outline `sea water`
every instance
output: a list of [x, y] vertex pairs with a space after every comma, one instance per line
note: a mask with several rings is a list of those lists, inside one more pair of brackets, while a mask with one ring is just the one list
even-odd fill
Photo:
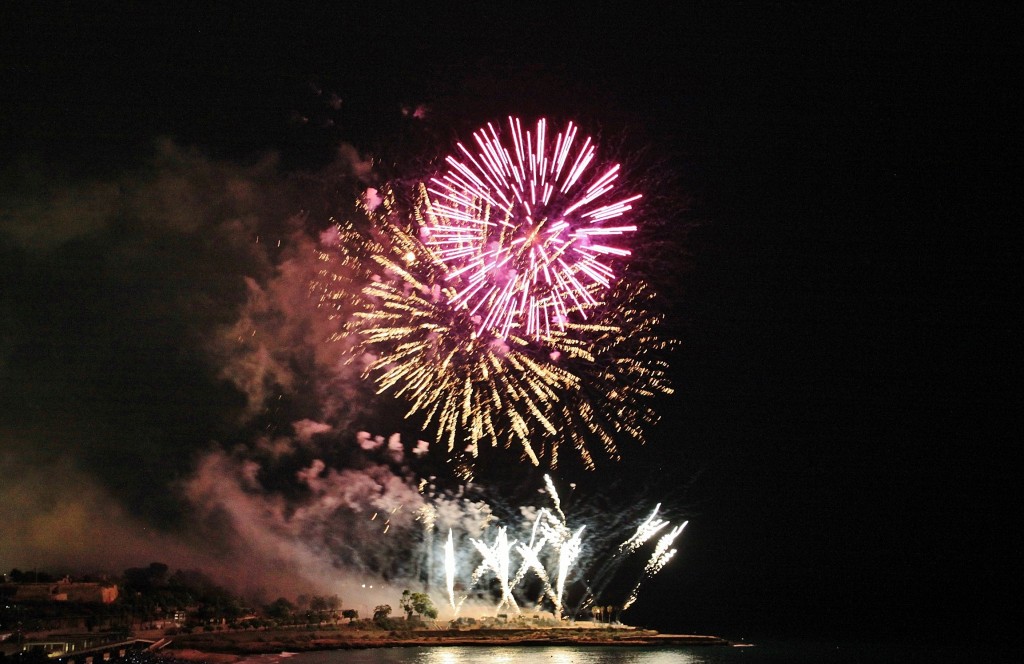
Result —
[[949, 664], [961, 662], [1009, 662], [1022, 660], [1006, 659], [995, 651], [932, 644], [908, 645], [831, 643], [827, 642], [772, 642], [741, 647], [723, 646], [670, 646], [666, 647], [614, 646], [460, 646], [379, 648], [358, 650], [339, 650], [252, 656], [238, 664], [558, 664], [868, 664], [881, 663], [904, 664]]

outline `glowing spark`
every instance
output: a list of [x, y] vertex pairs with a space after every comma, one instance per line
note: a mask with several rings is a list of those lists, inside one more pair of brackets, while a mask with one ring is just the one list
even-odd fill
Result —
[[[350, 346], [353, 358], [379, 390], [405, 402], [412, 415], [447, 448], [460, 478], [471, 479], [473, 462], [486, 446], [520, 446], [523, 459], [539, 466], [543, 458], [556, 468], [563, 445], [574, 448], [587, 469], [595, 467], [595, 445], [611, 460], [618, 459], [621, 439], [643, 440], [645, 429], [657, 422], [650, 398], [672, 392], [660, 354], [674, 344], [655, 332], [661, 317], [652, 313], [653, 295], [642, 282], [618, 282], [604, 260], [602, 234], [623, 235], [633, 227], [600, 223], [586, 213], [600, 210], [620, 217], [629, 203], [604, 204], [601, 192], [617, 181], [618, 169], [590, 174], [590, 141], [578, 149], [575, 126], [549, 141], [546, 128], [534, 134], [516, 123], [512, 141], [503, 147], [493, 127], [486, 134], [487, 151], [462, 157], [461, 168], [452, 165], [447, 186], [433, 185], [433, 200], [425, 192], [408, 225], [402, 225], [394, 193], [385, 189], [381, 206], [364, 210], [371, 226], [360, 232], [351, 224], [341, 224], [317, 284], [322, 305], [345, 316], [344, 326], [334, 337]], [[484, 245], [468, 245], [467, 227], [486, 235], [494, 229], [500, 236]], [[529, 266], [518, 265], [512, 254], [529, 245]], [[485, 217], [468, 213], [476, 208], [514, 211]], [[475, 194], [461, 192], [455, 182], [473, 183]], [[544, 211], [562, 210], [558, 219], [540, 216]], [[465, 253], [453, 258], [453, 247], [461, 245]], [[515, 280], [529, 273], [533, 285]], [[450, 211], [439, 217], [435, 203]], [[515, 185], [507, 191], [495, 185]]]
[[619, 552], [628, 554], [638, 549], [652, 537], [670, 523], [670, 522], [656, 518], [662, 504], [658, 503], [648, 518], [638, 526], [633, 535], [619, 546]]
[[581, 536], [585, 526], [581, 526], [567, 541], [560, 542], [557, 546], [558, 552], [558, 572], [555, 590], [556, 619], [560, 619], [561, 615], [562, 600], [569, 571], [579, 556], [582, 546]]
[[493, 573], [499, 582], [501, 590], [501, 597], [496, 607], [496, 614], [505, 606], [509, 606], [519, 613], [519, 608], [512, 594], [509, 575], [510, 569], [509, 552], [516, 543], [515, 541], [509, 542], [506, 533], [506, 527], [499, 527], [497, 535], [493, 544], [489, 546], [474, 538], [469, 539], [484, 559], [473, 574], [473, 583], [477, 582], [481, 576], [489, 571]]
[[509, 116], [507, 132], [503, 136], [490, 124], [474, 134], [475, 150], [458, 143], [459, 156], [447, 156], [448, 170], [423, 188], [421, 237], [432, 253], [448, 269], [449, 303], [481, 316], [476, 332], [485, 330], [502, 339], [514, 333], [531, 339], [549, 336], [553, 324], [564, 331], [566, 314], [577, 311], [585, 319], [584, 306], [596, 304], [615, 278], [604, 257], [628, 257], [629, 250], [607, 244], [604, 239], [629, 234], [637, 229], [631, 224], [607, 226], [603, 223], [627, 215], [641, 194], [617, 198], [614, 192], [620, 169], [618, 163], [596, 170], [596, 147], [589, 137], [577, 142], [577, 127], [571, 122], [549, 142], [546, 118], [538, 120], [534, 138], [528, 130], [524, 138], [520, 119]]
[[671, 557], [675, 555], [676, 549], [668, 550], [676, 538], [682, 531], [689, 522], [684, 522], [660, 538], [655, 550], [645, 569], [648, 575], [651, 576], [661, 570]]
[[642, 577], [635, 585], [623, 606], [622, 611], [626, 610], [636, 601], [641, 583], [646, 578], [652, 577], [660, 571], [678, 551], [669, 548], [686, 526], [688, 522], [684, 522], [671, 530], [660, 538], [644, 570]]
[[[528, 572], [533, 571], [541, 581], [543, 593], [553, 599], [555, 595], [546, 569], [539, 556], [546, 543], [545, 538], [535, 542], [531, 541], [529, 545], [517, 544], [517, 550], [522, 560], [521, 565], [510, 585], [514, 586], [518, 585]], [[556, 616], [560, 610], [560, 606], [556, 605]]]
[[446, 586], [448, 591], [449, 601], [453, 611], [457, 613], [458, 609], [455, 600], [454, 592], [455, 574], [455, 555], [452, 531], [449, 527], [448, 537], [445, 547], [445, 558]]
[[[549, 476], [545, 480], [553, 509], [546, 507], [536, 510], [531, 520], [522, 524], [523, 532], [529, 534], [528, 542], [523, 543], [510, 539], [506, 526], [500, 524], [492, 542], [469, 538], [472, 548], [480, 557], [469, 579], [469, 586], [488, 590], [488, 583], [480, 583], [492, 575], [501, 593], [494, 606], [496, 614], [508, 606], [519, 612], [518, 595], [531, 585], [522, 583], [531, 572], [540, 583], [542, 593], [535, 600], [547, 599], [556, 622], [566, 615], [571, 618], [594, 602], [628, 555], [638, 550], [641, 542], [647, 542], [668, 523], [658, 517], [660, 505], [638, 525], [632, 535], [613, 550], [612, 556], [597, 569], [581, 569], [580, 563], [584, 550], [594, 551], [594, 540], [584, 541], [584, 534], [590, 532], [586, 524], [570, 526], [566, 521], [554, 483]], [[662, 534], [621, 610], [629, 608], [635, 601], [642, 582], [658, 573], [677, 552], [672, 546], [687, 524], [685, 522]], [[445, 585], [453, 617], [457, 616], [467, 596], [456, 597], [455, 583], [458, 574], [455, 535], [450, 527], [444, 546]], [[565, 610], [566, 595], [582, 585], [584, 593], [573, 611]], [[513, 576], [513, 553], [520, 559]], [[423, 542], [430, 548], [432, 540], [432, 531]], [[529, 514], [527, 507], [520, 507], [520, 513]], [[483, 510], [487, 506], [475, 504], [476, 510]], [[601, 582], [596, 588], [590, 584], [592, 580]], [[429, 511], [435, 514], [439, 511], [430, 506]]]
[[545, 482], [546, 487], [554, 505], [563, 523], [565, 522], [565, 516], [561, 509], [561, 505], [559, 496], [550, 475], [545, 474], [543, 478]]

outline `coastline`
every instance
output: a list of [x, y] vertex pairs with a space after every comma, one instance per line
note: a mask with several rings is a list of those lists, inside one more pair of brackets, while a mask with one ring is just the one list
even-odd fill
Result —
[[545, 629], [418, 630], [405, 633], [351, 630], [351, 635], [340, 632], [329, 635], [310, 633], [274, 633], [270, 634], [216, 633], [186, 636], [174, 639], [159, 655], [164, 658], [187, 662], [206, 662], [210, 664], [231, 664], [251, 655], [306, 652], [310, 651], [407, 647], [478, 646], [566, 646], [577, 645], [600, 646], [731, 646], [731, 642], [716, 636], [684, 634], [662, 634], [653, 630], [623, 629], [561, 628]]

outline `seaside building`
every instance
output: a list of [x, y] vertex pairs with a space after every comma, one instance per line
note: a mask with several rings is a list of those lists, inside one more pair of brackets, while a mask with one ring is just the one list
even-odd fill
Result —
[[105, 585], [94, 582], [74, 582], [67, 579], [49, 583], [12, 583], [4, 584], [0, 594], [16, 602], [28, 601], [33, 602], [49, 601], [81, 603], [99, 603], [110, 604], [116, 600], [119, 594], [117, 585]]

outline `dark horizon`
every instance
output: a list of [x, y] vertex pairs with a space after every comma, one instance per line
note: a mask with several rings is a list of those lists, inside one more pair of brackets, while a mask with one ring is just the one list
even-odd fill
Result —
[[[258, 439], [262, 425], [309, 411], [320, 392], [300, 390], [240, 427], [247, 396], [213, 371], [205, 354], [213, 334], [238, 322], [250, 296], [242, 275], [268, 287], [303, 233], [313, 236], [354, 192], [330, 190], [331, 169], [356, 169], [366, 156], [415, 155], [425, 163], [481, 122], [510, 115], [574, 117], [668, 175], [654, 186], [678, 225], [653, 279], [669, 304], [668, 325], [681, 344], [671, 359], [676, 395], [660, 402], [661, 421], [643, 448], [623, 444], [623, 461], [561, 478], [597, 489], [615, 481], [668, 496], [689, 524], [672, 565], [646, 586], [630, 620], [656, 627], [742, 637], [789, 636], [1009, 638], [1011, 591], [1009, 455], [1017, 392], [1012, 386], [1015, 228], [1006, 210], [1009, 92], [1001, 92], [1017, 40], [1009, 35], [1015, 12], [939, 2], [925, 13], [899, 3], [886, 9], [793, 2], [595, 9], [552, 8], [546, 15], [475, 9], [269, 11], [45, 10], [19, 4], [0, 11], [0, 427], [0, 490], [24, 496], [39, 478], [62, 476], [89, 485], [81, 509], [120, 509], [110, 520], [149, 524], [154, 544], [183, 520], [179, 492], [203, 458], [222, 470], [232, 448]], [[25, 500], [18, 517], [0, 525], [0, 568], [27, 567], [13, 524], [27, 524], [46, 501]], [[220, 214], [237, 214], [246, 232], [259, 228], [284, 249], [254, 249], [254, 234], [232, 238]], [[210, 185], [245, 188], [235, 203], [205, 196]], [[205, 513], [194, 540], [217, 531], [219, 514]], [[148, 228], [144, 202], [169, 216]], [[271, 468], [288, 479], [305, 466], [282, 464]], [[397, 164], [377, 163], [378, 174], [401, 171]], [[542, 472], [523, 470], [516, 478], [535, 482]], [[422, 123], [410, 118], [420, 104], [428, 111]], [[352, 459], [336, 451], [338, 468]]]

